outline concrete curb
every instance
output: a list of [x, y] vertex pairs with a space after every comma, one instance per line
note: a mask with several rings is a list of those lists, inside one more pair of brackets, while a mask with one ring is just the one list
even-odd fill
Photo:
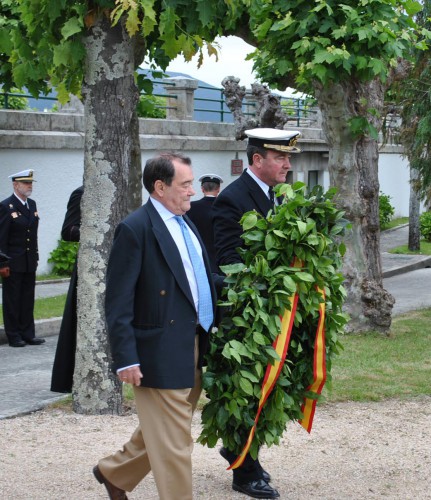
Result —
[[[54, 336], [59, 334], [62, 317], [53, 317], [55, 318], [44, 319], [35, 321], [35, 329], [37, 337], [41, 337]], [[3, 326], [0, 326], [0, 345], [8, 342]]]
[[395, 232], [396, 231], [402, 228], [410, 226], [409, 225], [408, 221], [407, 223], [396, 226], [392, 228], [382, 230], [381, 233], [381, 235], [387, 233]]
[[[382, 271], [383, 278], [388, 278], [409, 272], [420, 269], [427, 268], [431, 267], [431, 256], [409, 255], [402, 255], [390, 254], [386, 252], [382, 252], [382, 259], [386, 264], [386, 269]], [[389, 256], [394, 256], [393, 260], [398, 262], [390, 268], [390, 260]], [[405, 257], [405, 262], [402, 261]]]
[[3, 414], [0, 414], [0, 421], [4, 419], [13, 418], [27, 415], [38, 411], [43, 410], [48, 406], [58, 402], [64, 400], [70, 396], [70, 394], [63, 394], [59, 395], [56, 395], [46, 399], [38, 403], [33, 404], [22, 407], [17, 408], [13, 408], [9, 410]]

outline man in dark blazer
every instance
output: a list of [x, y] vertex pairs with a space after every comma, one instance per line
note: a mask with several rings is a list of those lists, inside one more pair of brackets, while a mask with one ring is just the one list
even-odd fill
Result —
[[97, 480], [105, 485], [111, 498], [124, 499], [148, 473], [152, 470], [160, 498], [167, 500], [192, 500], [191, 452], [192, 448], [191, 421], [201, 390], [201, 373], [202, 361], [208, 345], [215, 312], [216, 296], [207, 255], [197, 230], [187, 217], [181, 217], [190, 209], [190, 199], [195, 193], [193, 189], [193, 176], [190, 159], [178, 154], [166, 154], [147, 161], [143, 175], [144, 186], [151, 195], [148, 202], [121, 222], [116, 230], [107, 270], [106, 291], [106, 317], [114, 369], [121, 381], [133, 384], [139, 425], [124, 448], [101, 460], [93, 470]]
[[198, 179], [201, 184], [201, 189], [204, 195], [200, 200], [191, 202], [191, 207], [187, 214], [197, 228], [206, 248], [210, 261], [212, 272], [219, 274], [220, 272], [216, 262], [216, 254], [214, 244], [214, 236], [212, 218], [212, 206], [220, 191], [221, 184], [224, 180], [216, 174], [205, 174]]
[[[236, 249], [243, 247], [242, 228], [239, 221], [246, 212], [255, 210], [265, 217], [277, 201], [272, 190], [273, 186], [286, 182], [286, 176], [290, 168], [290, 154], [301, 152], [295, 145], [300, 132], [265, 128], [245, 131], [248, 138], [247, 155], [249, 166], [240, 177], [225, 188], [214, 202], [213, 209], [214, 238], [218, 265], [223, 265], [241, 262], [241, 258]], [[269, 483], [271, 479], [270, 475], [263, 469], [258, 460], [253, 460], [248, 453], [242, 466], [233, 470], [233, 489], [246, 494], [253, 498], [279, 498], [279, 493]], [[221, 448], [220, 453], [231, 464], [237, 459], [236, 455], [225, 448]]]
[[23, 347], [27, 345], [40, 345], [46, 340], [35, 337], [34, 310], [36, 272], [39, 257], [37, 237], [39, 218], [35, 201], [29, 198], [32, 192], [33, 170], [25, 170], [9, 176], [13, 183], [14, 192], [11, 196], [0, 203], [0, 250], [10, 257], [9, 266], [1, 268], [3, 300], [3, 312], [5, 331], [10, 347]]
[[[72, 392], [76, 349], [77, 315], [77, 284], [78, 280], [77, 261], [76, 259], [71, 276], [57, 344], [54, 360], [51, 379], [51, 391], [55, 392], [68, 393]], [[80, 206], [83, 193], [83, 186], [80, 186], [71, 193], [67, 206], [67, 209], [61, 232], [61, 236], [64, 241], [75, 242], [79, 242], [80, 238], [81, 212]]]

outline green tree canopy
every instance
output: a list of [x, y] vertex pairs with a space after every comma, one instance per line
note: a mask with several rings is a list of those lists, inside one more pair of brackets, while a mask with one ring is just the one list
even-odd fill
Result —
[[404, 57], [416, 39], [414, 16], [422, 7], [419, 2], [410, 0], [395, 2], [391, 0], [348, 0], [341, 2], [334, 0], [322, 0], [274, 1], [259, 0], [252, 2], [249, 12], [252, 31], [257, 43], [257, 49], [253, 56], [256, 68], [263, 81], [282, 87], [289, 85], [308, 92], [313, 92], [313, 82], [318, 81], [324, 85], [356, 78], [362, 81], [368, 81], [377, 77], [385, 82], [389, 70], [397, 65], [398, 58]]
[[[65, 0], [23, 0], [16, 2], [9, 0], [0, 0], [0, 40], [2, 48], [0, 62], [0, 79], [7, 90], [13, 85], [27, 88], [35, 96], [55, 88], [61, 102], [67, 101], [69, 93], [80, 95], [85, 69], [86, 50], [83, 41], [83, 36], [93, 25], [98, 16], [103, 15], [108, 17], [115, 26], [123, 16], [127, 17], [126, 26], [129, 35], [140, 39], [141, 52], [137, 53], [136, 68], [145, 60], [152, 68], [164, 68], [181, 52], [188, 61], [199, 51], [202, 60], [205, 47], [209, 55], [217, 54], [215, 47], [204, 40], [212, 40], [221, 27], [216, 28], [216, 20], [209, 17], [215, 7], [218, 19], [222, 19], [226, 8], [225, 2], [215, 2], [210, 13], [205, 2], [179, 2], [175, 0], [158, 1], [154, 0], [77, 0], [72, 2]], [[150, 80], [142, 76], [137, 81], [142, 89], [151, 90]]]

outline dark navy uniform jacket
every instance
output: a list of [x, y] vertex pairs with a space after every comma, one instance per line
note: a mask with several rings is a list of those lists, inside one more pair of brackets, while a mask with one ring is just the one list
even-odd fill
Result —
[[12, 272], [35, 272], [37, 267], [39, 258], [38, 251], [37, 235], [39, 220], [36, 204], [34, 200], [28, 198], [29, 210], [22, 204], [14, 194], [0, 203], [0, 250], [8, 255], [11, 259], [9, 266]]
[[244, 247], [244, 243], [241, 237], [243, 231], [239, 221], [245, 213], [250, 211], [255, 210], [265, 217], [273, 206], [270, 201], [256, 181], [248, 174], [244, 171], [240, 177], [226, 187], [219, 195], [214, 202], [212, 216], [214, 231], [214, 239], [218, 266], [242, 262], [241, 258], [236, 249]]

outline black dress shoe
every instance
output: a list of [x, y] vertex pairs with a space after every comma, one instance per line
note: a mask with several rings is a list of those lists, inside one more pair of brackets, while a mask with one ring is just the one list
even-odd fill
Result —
[[97, 465], [93, 469], [93, 473], [95, 477], [100, 484], [104, 484], [108, 494], [110, 500], [129, 500], [124, 490], [117, 487], [108, 481], [103, 475]]
[[26, 341], [28, 345], [39, 345], [45, 343], [45, 339], [34, 337], [36, 338], [31, 339]]
[[18, 340], [16, 341], [11, 342], [8, 344], [12, 347], [22, 347], [26, 346], [26, 342], [25, 342], [22, 340]]
[[[221, 447], [219, 451], [220, 455], [231, 464], [233, 463], [233, 459], [231, 463], [231, 460], [233, 456], [225, 447]], [[271, 481], [271, 476], [266, 470], [265, 471], [258, 460], [258, 466], [262, 474], [262, 479], [268, 483]]]
[[267, 482], [262, 479], [257, 480], [246, 483], [241, 484], [234, 482], [232, 484], [232, 489], [239, 492], [243, 493], [253, 498], [264, 499], [270, 499], [279, 498], [279, 494], [277, 490], [271, 487]]

